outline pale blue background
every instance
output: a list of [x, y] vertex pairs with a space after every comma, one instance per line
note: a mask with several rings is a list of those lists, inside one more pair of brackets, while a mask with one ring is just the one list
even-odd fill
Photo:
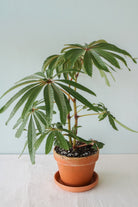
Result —
[[[65, 43], [82, 43], [89, 42], [100, 39], [105, 39], [129, 51], [134, 57], [138, 57], [138, 0], [85, 0], [54, 0], [22, 0], [0, 0], [0, 87], [0, 95], [15, 82], [25, 76], [31, 74], [40, 70], [44, 59], [51, 54], [58, 53]], [[81, 83], [88, 86], [97, 93], [98, 97], [97, 101], [101, 101], [105, 103], [113, 114], [122, 122], [132, 128], [138, 130], [138, 66], [130, 63], [130, 65], [133, 69], [131, 72], [124, 70], [115, 74], [116, 82], [111, 81], [111, 87], [108, 88], [95, 70], [93, 79], [88, 77], [80, 78]], [[79, 135], [88, 138], [96, 138], [102, 141], [106, 144], [101, 153], [138, 153], [138, 134], [132, 133], [120, 127], [118, 132], [114, 131], [110, 126], [106, 120], [99, 123], [97, 117], [87, 117], [80, 120], [79, 124], [85, 126], [80, 131]], [[14, 138], [15, 133], [12, 129], [14, 119], [7, 128], [4, 124], [8, 117], [9, 110], [0, 116], [0, 153], [19, 153], [24, 145], [25, 136], [19, 139]], [[39, 150], [39, 154], [44, 152], [44, 142]], [[7, 100], [6, 96], [4, 100], [0, 100], [0, 107]], [[96, 99], [91, 100], [95, 101]]]

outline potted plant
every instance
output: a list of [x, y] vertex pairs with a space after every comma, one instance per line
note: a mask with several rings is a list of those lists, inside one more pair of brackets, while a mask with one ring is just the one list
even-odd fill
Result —
[[[93, 65], [100, 73], [101, 77], [105, 78], [107, 85], [109, 84], [106, 74], [112, 75], [111, 71], [115, 71], [120, 68], [120, 61], [130, 70], [126, 60], [126, 56], [130, 58], [136, 64], [136, 60], [126, 51], [104, 40], [100, 40], [84, 45], [76, 44], [69, 44], [64, 47], [59, 55], [52, 55], [45, 60], [41, 71], [26, 77], [19, 81], [11, 88], [4, 93], [1, 98], [11, 91], [17, 88], [22, 88], [0, 109], [0, 113], [4, 112], [14, 101], [17, 101], [7, 120], [6, 126], [20, 108], [21, 114], [17, 121], [13, 127], [16, 131], [15, 137], [19, 138], [23, 132], [27, 133], [27, 139], [23, 151], [28, 146], [29, 153], [32, 164], [35, 164], [35, 153], [43, 141], [46, 140], [45, 149], [45, 153], [48, 154], [54, 144], [54, 156], [58, 163], [59, 171], [55, 175], [55, 179], [57, 183], [66, 190], [75, 191], [81, 191], [88, 190], [98, 183], [98, 175], [94, 171], [94, 167], [99, 155], [99, 149], [103, 148], [103, 143], [93, 139], [87, 140], [79, 136], [78, 135], [78, 119], [83, 116], [94, 115], [98, 116], [99, 122], [107, 118], [113, 129], [118, 130], [116, 124], [116, 123], [129, 130], [135, 132], [137, 132], [127, 127], [114, 117], [103, 103], [92, 103], [81, 94], [82, 91], [88, 93], [92, 96], [96, 96], [95, 92], [86, 87], [82, 84], [78, 83], [79, 73], [92, 77]], [[53, 117], [56, 112], [60, 113], [58, 122], [55, 122]], [[80, 115], [83, 110], [88, 111], [88, 113]], [[42, 98], [38, 100], [40, 94]]]

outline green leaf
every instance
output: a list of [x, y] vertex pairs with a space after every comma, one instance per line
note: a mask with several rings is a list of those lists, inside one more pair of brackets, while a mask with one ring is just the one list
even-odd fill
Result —
[[22, 89], [11, 98], [0, 110], [0, 113], [4, 112], [14, 101], [26, 91], [31, 88], [35, 86], [37, 84], [32, 84]]
[[15, 136], [17, 138], [19, 138], [22, 134], [23, 130], [24, 130], [28, 120], [29, 116], [28, 114], [22, 121], [21, 125], [20, 126], [17, 130]]
[[60, 131], [55, 131], [57, 139], [59, 144], [62, 149], [68, 150], [69, 148], [67, 141], [62, 134], [63, 133], [58, 132]]
[[110, 71], [110, 74], [113, 80], [115, 81], [115, 79], [112, 73]]
[[90, 51], [86, 51], [85, 55], [84, 56], [84, 66], [86, 73], [90, 76], [92, 76], [92, 62], [91, 55]]
[[47, 132], [41, 135], [40, 136], [36, 141], [34, 145], [35, 151], [37, 151], [42, 142], [45, 138], [46, 136], [50, 131]]
[[23, 120], [22, 117], [19, 117], [19, 118], [13, 127], [13, 129], [14, 129], [20, 125]]
[[64, 93], [64, 96], [67, 108], [68, 114], [71, 110], [72, 112], [71, 104], [70, 106], [70, 102]]
[[41, 82], [37, 80], [29, 80], [31, 81], [27, 81], [17, 84], [6, 91], [0, 98], [1, 99], [2, 98], [8, 93], [16, 88], [29, 83], [37, 83], [37, 84]]
[[45, 150], [45, 154], [51, 153], [50, 152], [51, 150], [54, 142], [55, 132], [56, 131], [52, 131], [48, 136], [46, 141]]
[[44, 104], [43, 106], [38, 106], [37, 109], [44, 110], [45, 112], [46, 108]]
[[44, 125], [47, 127], [46, 114], [45, 114], [41, 111], [35, 111], [35, 113]]
[[59, 57], [55, 57], [50, 63], [48, 69], [46, 70], [47, 76], [47, 78], [52, 78], [53, 72], [56, 67], [55, 64], [56, 66], [56, 62], [58, 58]]
[[130, 128], [123, 124], [119, 121], [116, 119], [114, 119], [114, 121], [124, 128], [132, 132], [138, 133], [138, 131], [136, 131]]
[[105, 80], [107, 86], [110, 86], [110, 83], [104, 71], [99, 69], [99, 71], [101, 75], [101, 78], [102, 76]]
[[99, 120], [100, 121], [106, 118], [107, 117], [107, 113], [103, 113], [105, 114], [101, 114], [98, 116]]
[[106, 65], [98, 54], [93, 50], [91, 50], [92, 58], [93, 61], [96, 67], [103, 70], [107, 72], [109, 72], [108, 67], [107, 69]]
[[112, 115], [110, 114], [109, 113], [108, 118], [110, 123], [113, 128], [113, 129], [118, 130], [116, 126]]
[[53, 56], [49, 56], [44, 62], [42, 68], [42, 72], [45, 72], [46, 69], [51, 62], [53, 60], [59, 56], [60, 55], [51, 55]]
[[[24, 78], [16, 82], [16, 84], [23, 81], [27, 80], [31, 80], [32, 82], [33, 78], [35, 80], [41, 80], [43, 77], [43, 79], [46, 78], [44, 74], [42, 73], [37, 73], [27, 76]], [[37, 74], [41, 74], [41, 76], [39, 75]], [[43, 74], [43, 75], [42, 76], [42, 74]]]
[[28, 127], [28, 148], [31, 162], [33, 163], [31, 164], [35, 164], [35, 151], [34, 144], [36, 140], [36, 135], [35, 126], [33, 121], [32, 116], [31, 116]]
[[60, 114], [60, 119], [63, 124], [67, 123], [66, 122], [66, 118], [67, 118], [68, 111], [65, 98], [63, 92], [58, 88], [60, 87], [58, 87], [54, 84], [52, 84], [52, 86], [53, 88], [55, 101], [59, 110]]
[[80, 56], [84, 54], [85, 50], [81, 49], [70, 49], [72, 50], [67, 50], [69, 51], [65, 52], [64, 56], [66, 60], [69, 60], [70, 64], [70, 68], [73, 67], [74, 64]]
[[59, 72], [56, 73], [52, 78], [53, 78], [59, 75], [60, 74], [69, 73], [70, 72], [74, 72], [85, 73], [79, 70], [73, 69], [69, 69], [67, 70], [63, 70]]
[[34, 118], [37, 128], [40, 133], [44, 133], [45, 129], [45, 126], [38, 117], [36, 113], [34, 113]]
[[124, 63], [127, 68], [128, 68], [128, 66], [126, 60], [121, 56], [117, 54], [110, 52], [111, 56], [112, 55]]
[[37, 75], [41, 77], [45, 78], [45, 74], [42, 72], [37, 72], [33, 74], [36, 75]]
[[56, 126], [58, 129], [62, 129], [63, 127], [61, 122], [58, 122], [57, 121]]
[[54, 94], [53, 89], [51, 85], [52, 84], [47, 84], [44, 90], [44, 97], [46, 108], [46, 119], [48, 124], [50, 125], [52, 120], [53, 113], [54, 99]]
[[10, 120], [11, 120], [18, 110], [24, 103], [30, 95], [32, 92], [37, 86], [36, 86], [32, 88], [25, 93], [17, 103], [14, 107], [10, 114], [10, 115], [7, 121], [6, 122], [6, 126]]
[[41, 90], [43, 86], [39, 86], [41, 85], [37, 86], [34, 88], [33, 89], [29, 97], [28, 98], [28, 99], [24, 107], [22, 114], [22, 118], [24, 118], [24, 116], [28, 113], [31, 108], [33, 104], [33, 103], [37, 97]]
[[78, 49], [82, 48], [80, 49], [85, 49], [85, 47], [79, 44], [66, 44], [64, 45], [68, 47], [64, 47], [61, 51], [62, 54], [65, 50], [72, 49], [74, 48], [75, 49], [79, 48]]
[[61, 82], [62, 82], [75, 87], [89, 93], [90, 94], [96, 96], [96, 95], [93, 91], [82, 85], [73, 81], [69, 80], [57, 80], [55, 81], [58, 85], [58, 81]]
[[114, 57], [112, 54], [112, 53], [102, 50], [98, 49], [95, 49], [95, 50], [98, 54], [109, 62], [114, 66], [118, 68], [120, 68], [120, 66], [118, 62]]
[[93, 143], [91, 142], [93, 141], [89, 141], [82, 138], [72, 133], [73, 132], [69, 130], [62, 128], [64, 129], [60, 129], [63, 131], [68, 132], [68, 135], [67, 136], [73, 137], [75, 139], [81, 142], [83, 142], [87, 144]]
[[91, 110], [96, 111], [97, 111], [96, 107], [92, 106], [94, 105], [92, 104], [85, 98], [77, 92], [71, 88], [69, 88], [69, 87], [62, 84], [57, 84], [59, 85], [70, 94], [79, 101], [90, 108]]
[[128, 56], [132, 59], [134, 63], [136, 63], [135, 59], [125, 50], [122, 49], [112, 44], [108, 43], [101, 43], [99, 44], [98, 44], [94, 47], [96, 48], [105, 49], [106, 50], [110, 50], [115, 52], [120, 53], [124, 55]]
[[88, 46], [88, 48], [89, 48], [96, 45], [97, 44], [102, 43], [106, 43], [106, 41], [102, 39], [99, 39], [101, 40], [91, 42]]
[[77, 44], [65, 44], [65, 46], [69, 46], [73, 48], [78, 48], [85, 49], [85, 47], [81, 45], [76, 43]]
[[104, 145], [104, 143], [94, 140], [94, 142], [100, 150], [101, 149], [102, 149]]
[[20, 158], [24, 152], [28, 144], [28, 139], [25, 143], [25, 144], [18, 158]]

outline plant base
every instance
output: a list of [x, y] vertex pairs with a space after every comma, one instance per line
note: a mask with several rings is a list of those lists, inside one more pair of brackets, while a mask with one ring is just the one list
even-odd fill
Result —
[[89, 184], [87, 185], [82, 186], [78, 187], [75, 187], [69, 186], [63, 183], [63, 182], [60, 177], [59, 171], [57, 171], [54, 176], [55, 183], [61, 188], [64, 190], [72, 192], [82, 192], [90, 190], [96, 186], [98, 182], [98, 174], [95, 172], [94, 172], [91, 180]]

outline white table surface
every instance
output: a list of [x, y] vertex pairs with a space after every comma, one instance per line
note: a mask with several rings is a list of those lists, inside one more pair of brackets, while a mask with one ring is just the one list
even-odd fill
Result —
[[54, 174], [57, 170], [57, 166], [55, 161], [52, 155], [36, 155], [36, 165], [31, 165], [28, 155], [23, 155], [19, 160], [17, 155], [0, 155], [0, 207], [64, 207], [62, 206], [69, 207], [138, 207], [138, 155], [129, 155], [101, 155], [96, 165], [95, 171], [99, 174], [99, 183], [96, 187], [89, 191], [81, 193], [73, 193], [64, 191], [57, 186], [54, 182], [53, 178]]

